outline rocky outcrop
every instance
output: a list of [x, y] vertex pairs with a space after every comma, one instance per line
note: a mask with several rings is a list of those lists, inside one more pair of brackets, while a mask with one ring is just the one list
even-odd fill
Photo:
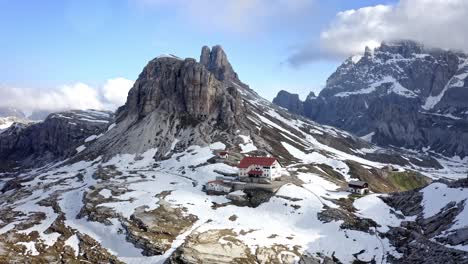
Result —
[[191, 119], [203, 121], [210, 118], [214, 118], [228, 125], [232, 124], [240, 110], [240, 98], [235, 88], [231, 87], [222, 82], [222, 79], [218, 79], [216, 74], [208, 70], [206, 66], [197, 62], [193, 59], [180, 60], [176, 58], [164, 57], [166, 58], [158, 58], [150, 62], [141, 73], [134, 86], [129, 92], [128, 99], [124, 107], [119, 109], [118, 118], [119, 120], [125, 117], [141, 119], [155, 111], [171, 114], [176, 113], [183, 115]]
[[191, 145], [206, 145], [221, 139], [232, 140], [232, 136], [241, 126], [244, 111], [239, 88], [247, 86], [239, 81], [228, 60], [226, 55], [220, 46], [216, 46], [211, 49], [203, 47], [199, 62], [191, 58], [183, 59], [172, 56], [160, 56], [150, 61], [143, 70], [133, 87], [129, 92], [126, 104], [118, 109], [116, 116], [116, 126], [99, 139], [94, 146], [82, 154], [91, 156], [97, 153], [104, 153], [107, 158], [118, 153], [140, 153], [153, 148], [158, 148], [155, 158], [160, 159], [164, 157], [174, 148], [182, 148]]
[[[424, 213], [424, 206], [431, 206], [431, 204], [423, 204], [423, 193], [418, 190], [392, 194], [380, 198], [394, 209], [402, 212], [404, 216], [414, 217], [415, 220], [402, 221], [401, 226], [390, 228], [390, 231], [384, 234], [390, 241], [397, 251], [403, 254], [402, 258], [394, 259], [389, 259], [395, 263], [412, 263], [416, 262], [425, 263], [464, 263], [468, 257], [468, 252], [462, 250], [458, 250], [457, 247], [468, 245], [468, 230], [466, 226], [461, 225], [457, 225], [457, 221], [462, 221], [466, 204], [466, 200], [457, 203], [453, 201], [446, 204], [437, 214], [427, 217]], [[467, 179], [463, 179], [447, 183], [448, 188], [443, 197], [452, 195], [451, 190], [458, 191], [462, 188], [468, 188], [464, 185]]]
[[273, 99], [273, 103], [277, 105], [287, 109], [292, 112], [297, 114], [302, 115], [304, 114], [303, 103], [300, 99], [298, 94], [292, 94], [286, 91], [282, 90], [278, 93], [278, 95]]
[[380, 47], [373, 50], [366, 48], [363, 56], [353, 56], [346, 60], [328, 79], [325, 87], [317, 97], [311, 96], [301, 103], [285, 104], [285, 94], [279, 94], [275, 102], [295, 113], [303, 115], [316, 121], [350, 131], [360, 136], [367, 136], [372, 142], [385, 146], [395, 146], [423, 150], [431, 150], [449, 156], [458, 155], [463, 157], [468, 155], [468, 78], [468, 55], [457, 52], [426, 48], [422, 45], [412, 41], [399, 41], [390, 43], [382, 43]]
[[51, 114], [43, 122], [27, 124], [15, 124], [0, 134], [0, 160], [2, 164], [10, 164], [3, 167], [14, 167], [18, 166], [27, 167], [33, 167], [40, 166], [52, 161], [62, 160], [77, 152], [76, 148], [82, 144], [85, 139], [92, 135], [97, 135], [106, 129], [113, 117], [113, 114], [109, 112], [93, 111], [73, 111]]
[[[283, 245], [275, 244], [270, 247], [258, 247], [254, 252], [243, 242], [238, 237], [239, 235], [228, 229], [221, 229], [219, 230], [210, 230], [203, 232], [194, 232], [188, 236], [186, 240], [170, 257], [166, 262], [168, 264], [191, 264], [204, 263], [211, 264], [244, 263], [248, 264], [252, 263], [278, 263], [291, 264], [296, 262], [295, 260], [301, 254], [295, 249], [291, 249]], [[312, 262], [303, 262], [306, 263], [314, 263]]]
[[210, 50], [209, 46], [204, 46], [201, 53], [200, 58], [200, 64], [204, 65], [207, 69], [215, 75], [217, 79], [222, 81], [238, 79], [238, 75], [234, 71], [230, 63], [227, 58], [227, 56], [221, 46], [217, 45]]
[[[167, 263], [175, 264], [176, 263], [192, 264], [201, 263], [231, 263], [236, 260], [242, 263], [255, 263], [255, 258], [250, 251], [249, 247], [236, 238], [236, 234], [230, 230], [210, 230], [202, 233], [193, 233], [186, 239], [185, 243], [174, 252], [168, 260]], [[223, 244], [219, 241], [223, 239], [226, 243]]]
[[123, 224], [126, 230], [127, 241], [129, 241], [137, 247], [143, 249], [143, 254], [147, 256], [160, 255], [164, 254], [171, 246], [174, 240], [181, 234], [187, 231], [198, 219], [198, 217], [194, 215], [185, 215], [184, 208], [175, 208], [163, 200], [161, 200], [157, 209], [146, 212], [144, 208], [137, 208], [128, 221]]
[[399, 228], [392, 228], [386, 235], [398, 252], [403, 253], [402, 258], [395, 258], [389, 255], [389, 263], [401, 263], [405, 264], [416, 263], [445, 263], [449, 264], [466, 263], [466, 259], [468, 258], [468, 252], [450, 248], [430, 240], [418, 233], [410, 230], [398, 227]]

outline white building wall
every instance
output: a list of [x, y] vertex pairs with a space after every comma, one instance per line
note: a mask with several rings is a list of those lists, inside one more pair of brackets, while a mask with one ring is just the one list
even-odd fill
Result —
[[227, 186], [222, 185], [217, 183], [209, 183], [206, 185], [206, 189], [208, 190], [220, 192], [230, 192], [231, 190], [231, 188]]
[[281, 176], [281, 168], [280, 164], [276, 161], [275, 161], [270, 168], [272, 168], [269, 171], [269, 175], [268, 175], [271, 180], [275, 179]]
[[272, 180], [276, 178], [281, 177], [281, 166], [276, 160], [269, 169], [268, 167], [268, 169], [258, 165], [251, 165], [247, 168], [246, 169], [242, 168], [239, 169], [239, 177], [248, 177], [248, 171], [256, 169], [260, 169], [264, 172], [262, 176], [263, 177]]

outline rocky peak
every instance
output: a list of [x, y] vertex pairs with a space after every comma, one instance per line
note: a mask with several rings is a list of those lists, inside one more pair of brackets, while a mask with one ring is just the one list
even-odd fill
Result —
[[364, 57], [368, 58], [371, 57], [372, 57], [372, 55], [373, 51], [367, 46], [365, 48]]
[[415, 54], [421, 54], [425, 52], [425, 49], [423, 44], [410, 40], [399, 40], [395, 41], [387, 42], [382, 42], [381, 46], [377, 50], [381, 52], [386, 52], [394, 54], [398, 54], [406, 58], [409, 57], [413, 56]]
[[296, 105], [281, 105], [296, 113], [302, 113], [315, 121], [347, 130], [361, 136], [372, 135], [372, 142], [386, 146], [390, 145], [418, 149], [429, 149], [450, 156], [457, 155], [461, 157], [468, 156], [467, 131], [468, 104], [466, 100], [468, 93], [468, 55], [453, 51], [427, 47], [417, 42], [408, 40], [385, 42], [373, 50], [367, 47], [362, 58], [353, 62], [352, 57], [345, 60], [327, 80], [325, 88], [321, 91], [316, 100], [305, 100], [303, 112], [298, 111]]
[[[189, 58], [183, 60], [173, 57], [160, 57], [149, 62], [142, 72], [129, 93], [125, 106], [119, 110], [118, 121], [125, 116], [129, 116], [137, 119], [141, 119], [156, 111], [167, 113], [177, 113], [189, 116], [196, 119], [206, 119], [211, 116], [229, 121], [231, 116], [216, 116], [224, 103], [228, 109], [223, 109], [222, 113], [237, 113], [240, 107], [240, 97], [238, 93], [228, 88], [229, 85], [218, 78], [215, 72], [209, 71], [205, 65], [197, 62], [193, 59]], [[216, 47], [210, 52], [209, 65], [224, 65], [230, 66], [222, 49]], [[206, 62], [206, 48], [202, 53], [201, 60]]]
[[207, 68], [210, 63], [211, 59], [211, 49], [207, 46], [203, 46], [202, 49], [200, 57], [200, 63], [206, 66]]
[[200, 63], [203, 65], [211, 72], [215, 75], [217, 79], [222, 81], [230, 79], [237, 79], [238, 77], [234, 71], [224, 51], [220, 45], [215, 45], [217, 46], [213, 46], [211, 50], [208, 46], [204, 46], [201, 53], [200, 58]]
[[[117, 151], [127, 153], [140, 153], [153, 148], [158, 148], [157, 158], [163, 157], [175, 146], [171, 144], [177, 139], [178, 146], [188, 146], [194, 144], [205, 145], [213, 141], [210, 137], [218, 134], [236, 131], [243, 118], [244, 107], [242, 103], [240, 90], [241, 84], [228, 61], [226, 55], [220, 46], [215, 46], [211, 50], [207, 47], [203, 47], [199, 62], [192, 58], [181, 59], [173, 56], [161, 56], [150, 61], [145, 67], [129, 92], [126, 104], [117, 110], [116, 127], [99, 140], [99, 144], [94, 145], [97, 148], [88, 152], [103, 152], [108, 156], [114, 155]], [[139, 138], [137, 143], [134, 138]]]
[[306, 101], [311, 100], [313, 100], [317, 98], [317, 97], [313, 91], [311, 91], [306, 98]]
[[298, 114], [302, 114], [303, 112], [303, 103], [300, 99], [298, 94], [292, 94], [286, 91], [282, 90], [281, 90], [273, 100], [273, 103], [277, 105], [285, 108], [290, 110], [292, 112]]

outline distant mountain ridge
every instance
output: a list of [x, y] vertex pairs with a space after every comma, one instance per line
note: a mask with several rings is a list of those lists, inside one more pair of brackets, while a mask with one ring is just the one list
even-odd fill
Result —
[[11, 167], [38, 167], [54, 161], [60, 161], [72, 155], [77, 153], [76, 148], [83, 144], [87, 137], [98, 135], [106, 129], [114, 117], [113, 112], [92, 110], [71, 110], [50, 114], [44, 121], [36, 122], [18, 122], [10, 124], [7, 128], [0, 133], [0, 169]]
[[9, 107], [0, 107], [0, 117], [14, 117], [24, 119], [26, 118], [26, 115], [21, 111], [17, 109]]
[[325, 88], [320, 93], [318, 97], [310, 96], [303, 101], [283, 90], [279, 93], [272, 102], [293, 112], [307, 117], [320, 123], [331, 125], [354, 133], [382, 146], [394, 146], [426, 151], [430, 150], [449, 156], [457, 155], [463, 158], [468, 155], [468, 54], [440, 49], [426, 48], [418, 42], [405, 40], [385, 43], [373, 50], [366, 48], [363, 56], [351, 56], [328, 78]]

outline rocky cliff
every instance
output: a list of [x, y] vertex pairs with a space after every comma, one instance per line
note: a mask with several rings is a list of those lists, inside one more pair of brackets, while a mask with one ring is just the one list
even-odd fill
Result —
[[304, 105], [303, 103], [300, 99], [298, 94], [293, 94], [286, 92], [288, 91], [281, 90], [275, 98], [274, 97], [273, 103], [279, 106], [283, 107], [296, 114], [303, 115], [304, 115]]
[[86, 111], [80, 111], [76, 110], [72, 111], [50, 114], [43, 122], [25, 124], [21, 123], [16, 123], [11, 126], [0, 134], [0, 155], [1, 167], [5, 168], [21, 166], [24, 167], [37, 167], [53, 161], [62, 160], [77, 152], [76, 148], [83, 144], [84, 140], [93, 135], [98, 135], [106, 129], [113, 117], [113, 113], [92, 110]]
[[171, 145], [177, 137], [178, 147], [183, 148], [193, 144], [200, 144], [205, 145], [222, 137], [227, 138], [241, 127], [244, 109], [237, 87], [246, 86], [240, 82], [228, 61], [226, 55], [220, 46], [216, 46], [211, 50], [207, 47], [203, 47], [199, 63], [193, 58], [181, 59], [174, 56], [160, 56], [149, 62], [144, 69], [129, 92], [126, 104], [117, 110], [115, 127], [97, 141], [93, 148], [89, 149], [84, 153], [103, 153], [109, 156], [119, 153], [135, 153], [142, 152], [151, 148], [158, 148], [157, 158], [162, 158], [177, 145]]
[[458, 52], [429, 48], [412, 41], [399, 41], [388, 43], [382, 43], [380, 47], [373, 50], [366, 48], [363, 56], [353, 56], [346, 60], [328, 79], [325, 87], [317, 97], [309, 97], [303, 102], [286, 103], [287, 99], [295, 96], [280, 91], [274, 102], [278, 105], [317, 121], [350, 131], [360, 136], [365, 136], [373, 142], [385, 146], [395, 146], [442, 153], [447, 156], [457, 155], [463, 157], [468, 155], [468, 76], [468, 55]]

